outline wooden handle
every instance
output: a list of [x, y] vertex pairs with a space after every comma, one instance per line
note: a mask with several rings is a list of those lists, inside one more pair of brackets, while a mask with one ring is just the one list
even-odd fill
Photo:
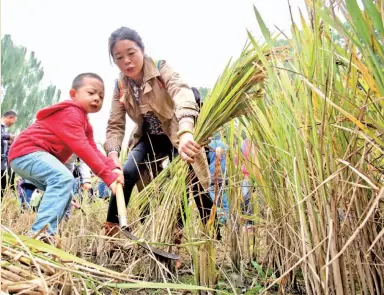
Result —
[[118, 213], [119, 224], [121, 229], [122, 229], [126, 228], [128, 224], [127, 220], [127, 216], [125, 200], [124, 195], [123, 188], [121, 183], [117, 183], [116, 186], [116, 198]]

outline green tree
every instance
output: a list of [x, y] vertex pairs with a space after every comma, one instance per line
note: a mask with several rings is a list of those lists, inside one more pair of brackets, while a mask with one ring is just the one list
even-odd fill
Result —
[[27, 54], [27, 49], [22, 46], [18, 46], [14, 44], [10, 35], [5, 35], [1, 41], [1, 65], [2, 73], [1, 77], [2, 93], [1, 107], [3, 112], [7, 110], [15, 110], [18, 114], [18, 119], [12, 131], [16, 132], [25, 128], [33, 122], [36, 112], [41, 108], [49, 105], [58, 102], [61, 92], [56, 86], [52, 84], [45, 88], [41, 84], [44, 75], [44, 71], [40, 61], [36, 57], [33, 51]]
[[202, 101], [204, 101], [208, 93], [209, 93], [210, 89], [205, 87], [199, 87], [198, 90], [200, 94], [201, 100]]
[[286, 39], [279, 39], [277, 40], [276, 40], [274, 44], [276, 48], [277, 47], [282, 46], [289, 45], [289, 41]]

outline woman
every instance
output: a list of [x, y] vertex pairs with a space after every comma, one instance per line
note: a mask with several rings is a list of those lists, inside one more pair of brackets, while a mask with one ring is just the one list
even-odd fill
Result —
[[[181, 80], [180, 76], [164, 61], [159, 61], [158, 66], [145, 52], [145, 48], [141, 38], [136, 31], [123, 27], [113, 32], [109, 39], [109, 53], [114, 62], [121, 71], [119, 79], [116, 83], [106, 137], [105, 149], [109, 157], [117, 164], [121, 166], [119, 155], [125, 132], [126, 114], [136, 123], [136, 127], [132, 133], [129, 143], [130, 152], [126, 162], [122, 168], [125, 180], [124, 194], [127, 205], [133, 188], [140, 177], [139, 170], [146, 160], [152, 160], [167, 156], [172, 160], [172, 156], [177, 152], [183, 160], [191, 164], [196, 176], [194, 190], [203, 191], [208, 189], [210, 181], [208, 165], [204, 149], [193, 139], [193, 131], [195, 122], [198, 115], [198, 108], [191, 88]], [[111, 197], [105, 228], [108, 235], [114, 235], [118, 230], [118, 222], [116, 200], [115, 196]], [[212, 202], [207, 194], [200, 194], [195, 200], [201, 216], [204, 220], [208, 218]]]

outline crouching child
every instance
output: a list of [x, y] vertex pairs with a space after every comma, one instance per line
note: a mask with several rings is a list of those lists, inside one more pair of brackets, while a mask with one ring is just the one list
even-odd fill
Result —
[[38, 210], [36, 218], [28, 235], [34, 236], [47, 226], [47, 233], [41, 237], [54, 236], [57, 232], [58, 226], [71, 203], [71, 193], [74, 181], [74, 177], [64, 164], [73, 153], [77, 154], [91, 169], [99, 177], [110, 187], [114, 194], [117, 182], [123, 184], [124, 180], [122, 172], [114, 163], [97, 149], [93, 136], [93, 129], [88, 119], [88, 114], [99, 112], [103, 104], [104, 92], [104, 84], [102, 78], [92, 72], [78, 75], [74, 80], [70, 92], [70, 99], [42, 109], [36, 114], [36, 121], [19, 135], [9, 151], [9, 162], [11, 166], [21, 177], [30, 181], [39, 189], [45, 191]]

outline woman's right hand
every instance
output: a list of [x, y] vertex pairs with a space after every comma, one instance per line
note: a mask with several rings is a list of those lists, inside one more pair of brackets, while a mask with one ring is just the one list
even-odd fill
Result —
[[108, 155], [108, 156], [112, 161], [113, 159], [113, 161], [117, 168], [118, 167], [122, 172], [123, 170], [122, 165], [118, 156], [118, 153], [114, 152], [113, 152]]

